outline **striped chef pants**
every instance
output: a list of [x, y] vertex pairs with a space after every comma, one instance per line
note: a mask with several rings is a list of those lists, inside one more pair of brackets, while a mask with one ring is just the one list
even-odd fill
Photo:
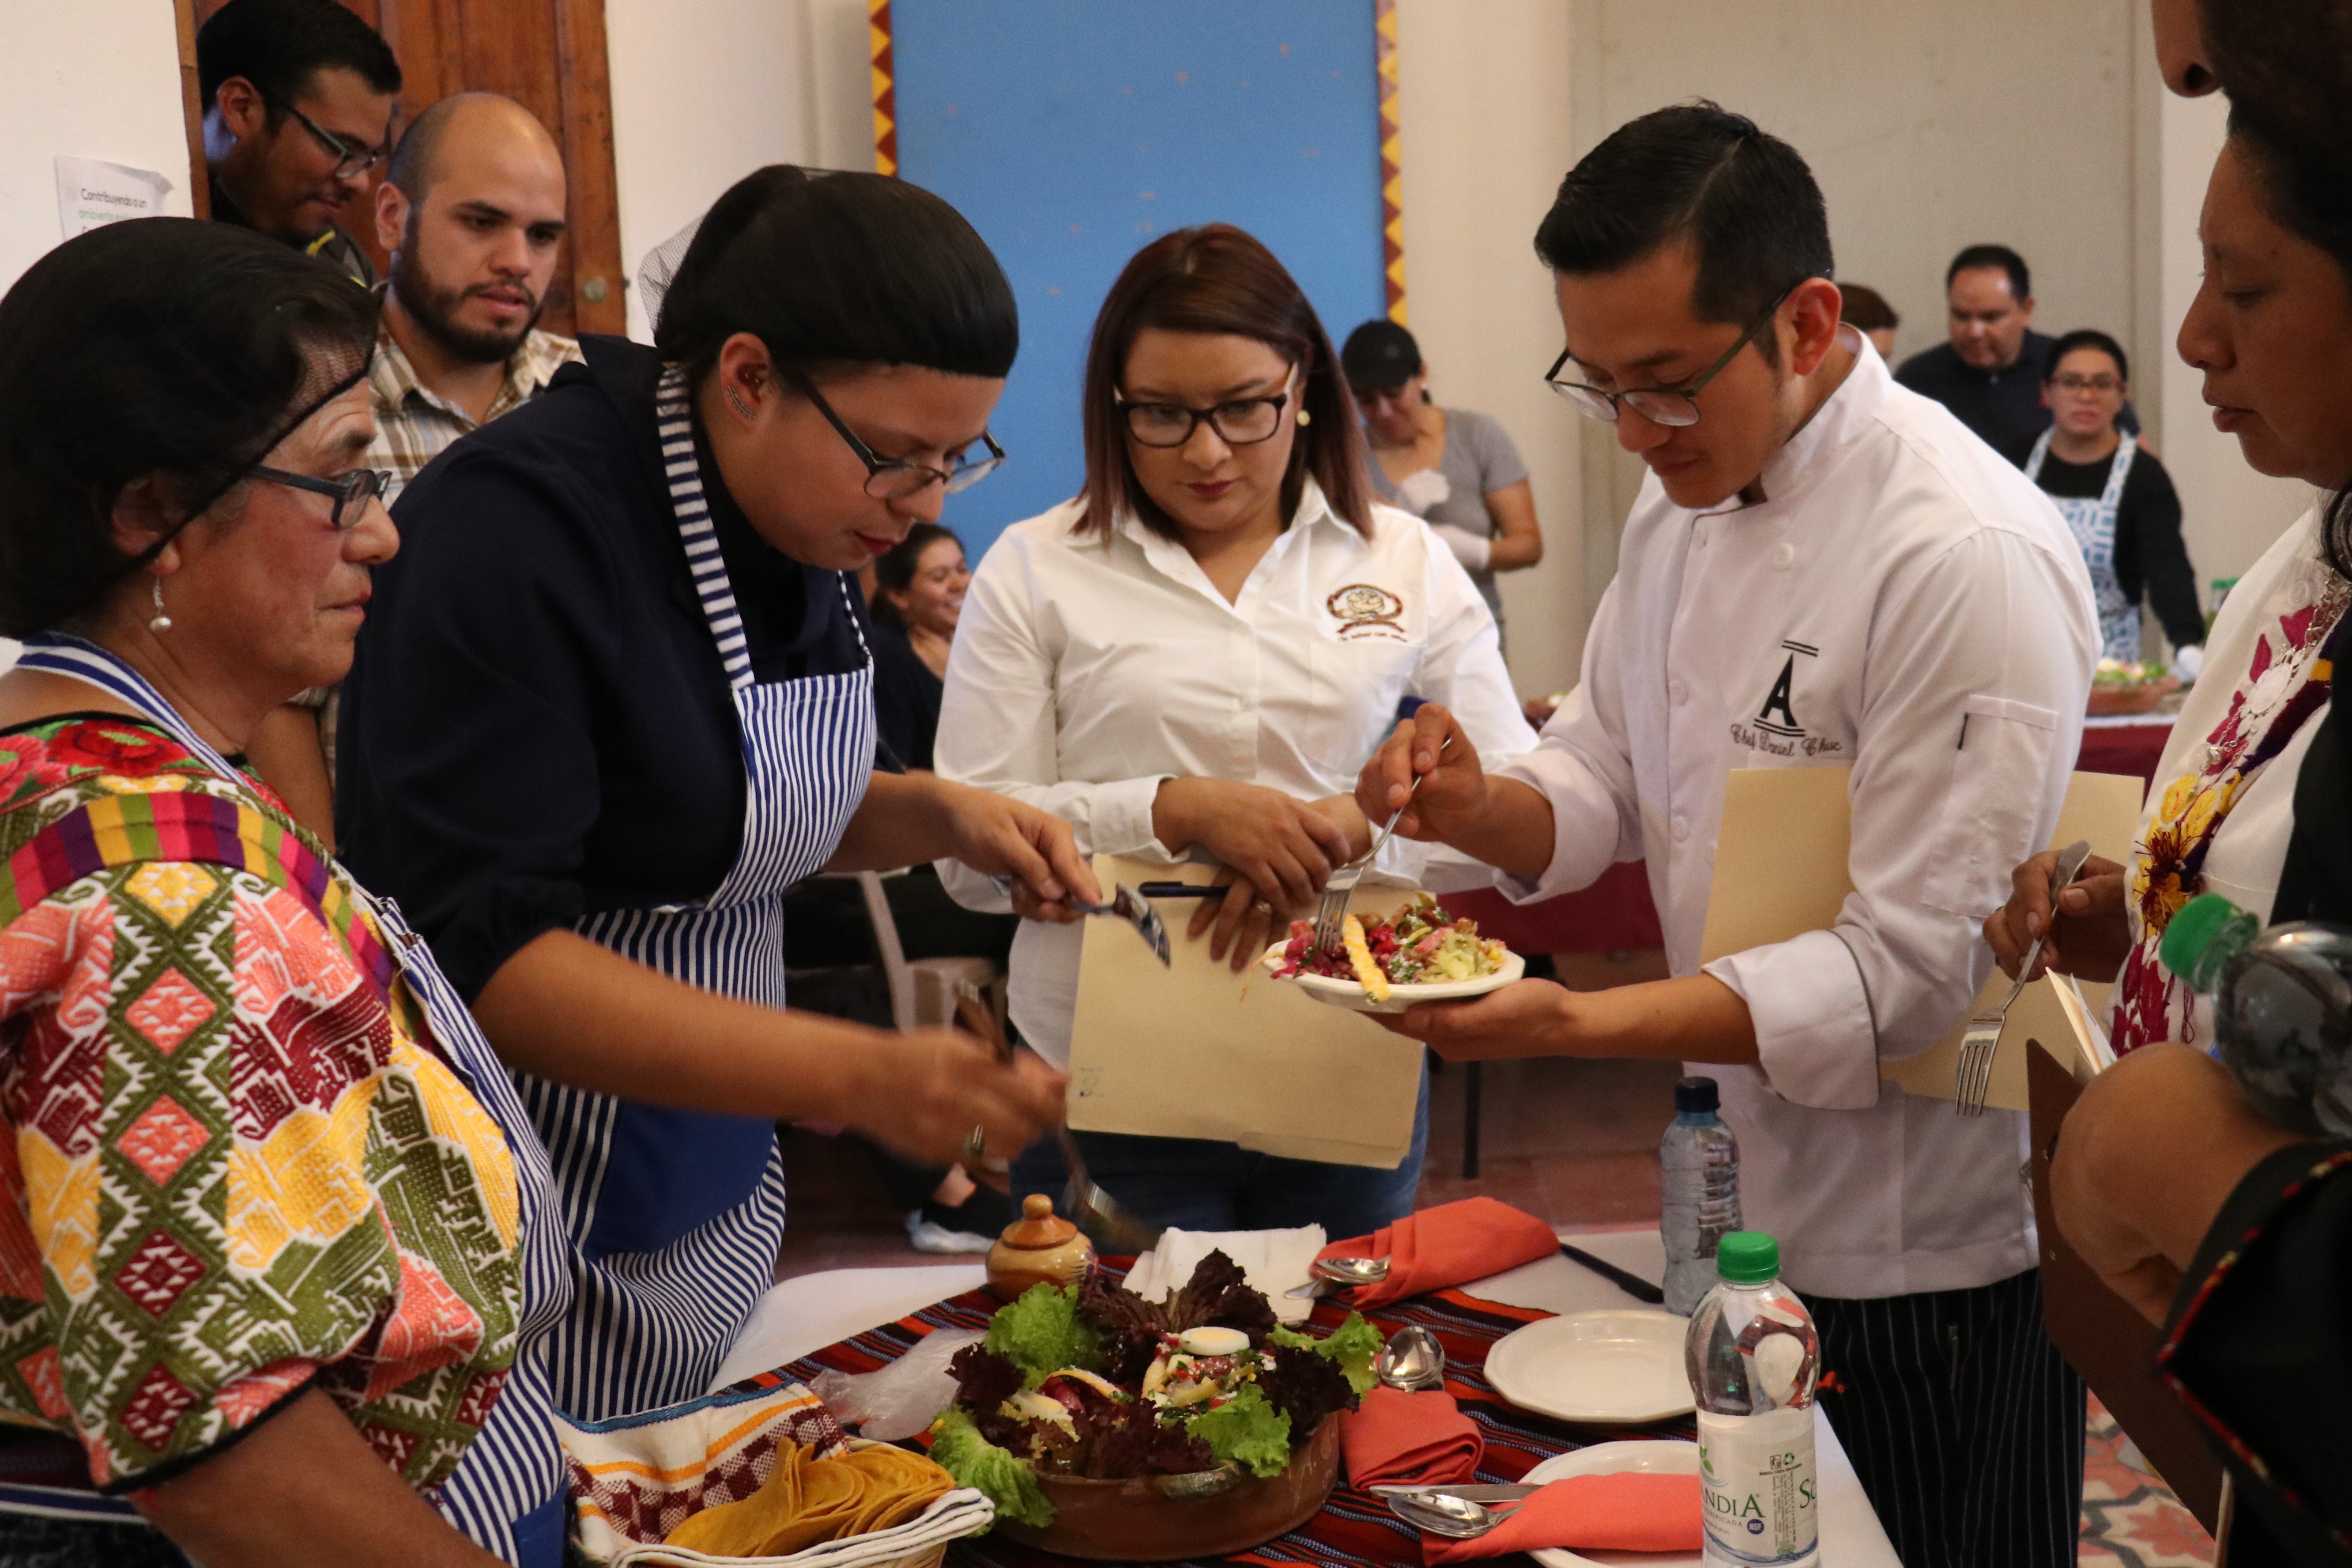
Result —
[[2085, 1435], [2085, 1386], [2045, 1335], [2038, 1270], [2031, 1270], [1985, 1287], [1876, 1299], [1804, 1298], [1821, 1332], [1822, 1370], [1837, 1382], [1820, 1400], [1905, 1568], [2069, 1568], [2076, 1563]]

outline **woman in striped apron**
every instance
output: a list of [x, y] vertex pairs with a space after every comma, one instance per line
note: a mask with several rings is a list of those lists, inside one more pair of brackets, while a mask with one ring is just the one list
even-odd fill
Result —
[[967, 1037], [940, 1030], [895, 1034], [785, 1010], [782, 895], [810, 874], [954, 858], [1019, 880], [1027, 914], [1069, 919], [1063, 888], [1095, 890], [1066, 826], [1042, 813], [931, 778], [877, 773], [871, 663], [852, 574], [998, 461], [985, 427], [1017, 341], [1011, 293], [987, 248], [946, 203], [898, 181], [773, 167], [739, 183], [698, 226], [661, 301], [656, 350], [598, 337], [538, 402], [459, 443], [402, 495], [403, 557], [385, 572], [345, 699], [338, 820], [346, 856], [400, 896], [519, 1079], [552, 1158], [577, 1258], [577, 1300], [551, 1357], [559, 1404], [580, 1420], [603, 1420], [700, 1395], [771, 1278], [786, 1214], [776, 1122], [808, 1118], [850, 1126], [934, 1163], [1016, 1151], [1059, 1114], [1061, 1078], [1035, 1061], [1000, 1067]]
[[552, 1175], [516, 1088], [425, 947], [238, 763], [263, 714], [348, 666], [372, 567], [397, 548], [376, 473], [359, 468], [372, 428], [365, 374], [376, 333], [374, 304], [322, 263], [235, 227], [162, 217], [102, 227], [51, 252], [0, 301], [0, 627], [27, 642], [0, 690], [0, 1563], [126, 1568], [261, 1561], [560, 1568], [568, 1518], [545, 1352], [572, 1289]]

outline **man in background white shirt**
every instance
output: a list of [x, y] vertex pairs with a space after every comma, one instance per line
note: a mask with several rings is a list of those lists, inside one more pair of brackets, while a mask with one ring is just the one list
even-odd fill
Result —
[[[1441, 840], [1501, 868], [1515, 898], [1541, 899], [1586, 886], [1614, 860], [1645, 858], [1675, 978], [1589, 994], [1528, 981], [1465, 1005], [1416, 1007], [1395, 1026], [1454, 1059], [1551, 1054], [1676, 1058], [1717, 1079], [1741, 1149], [1745, 1220], [1779, 1237], [1786, 1278], [1813, 1307], [1834, 1384], [1822, 1401], [1908, 1568], [2053, 1567], [2074, 1561], [2083, 1451], [2083, 1387], [2044, 1337], [2020, 1115], [1974, 1117], [1880, 1084], [1879, 1063], [1924, 1052], [1959, 1024], [1990, 965], [1976, 923], [2003, 899], [2009, 864], [2045, 847], [2071, 771], [2099, 639], [2085, 569], [2055, 509], [1941, 407], [1898, 386], [1861, 335], [1842, 327], [1822, 195], [1795, 150], [1709, 103], [1666, 109], [1622, 127], [1567, 175], [1536, 244], [1554, 272], [1567, 345], [1552, 384], [1650, 467], [1586, 647], [1583, 679], [1531, 752], [1489, 776], [1451, 714], [1424, 707], [1363, 773], [1358, 801], [1376, 819], [1396, 806], [1413, 771], [1430, 774], [1400, 830]], [[1835, 928], [1698, 965], [1727, 771], [1738, 767], [1851, 765], [1853, 884]]]

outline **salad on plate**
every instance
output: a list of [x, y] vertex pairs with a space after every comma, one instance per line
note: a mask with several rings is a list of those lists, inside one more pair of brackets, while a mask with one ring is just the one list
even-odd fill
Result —
[[1055, 1511], [1039, 1483], [1040, 1475], [1103, 1479], [1244, 1475], [1263, 1479], [1283, 1474], [1294, 1455], [1328, 1415], [1351, 1408], [1371, 1383], [1381, 1336], [1359, 1313], [1321, 1340], [1280, 1325], [1268, 1300], [1223, 1251], [1203, 1258], [1188, 1283], [1157, 1304], [1097, 1275], [1076, 1286], [1037, 1285], [993, 1314], [985, 1340], [958, 1352], [949, 1366], [959, 1394], [931, 1426], [930, 1456], [961, 1485], [980, 1489], [1003, 1517], [1040, 1529], [1052, 1525]]
[[1357, 983], [1374, 1004], [1387, 1000], [1391, 986], [1471, 982], [1502, 974], [1511, 956], [1502, 941], [1480, 937], [1475, 921], [1451, 916], [1432, 895], [1423, 891], [1412, 896], [1391, 916], [1365, 921], [1351, 913], [1344, 918], [1342, 953], [1317, 952], [1312, 922], [1294, 921], [1277, 963], [1269, 961], [1277, 978], [1309, 976]]

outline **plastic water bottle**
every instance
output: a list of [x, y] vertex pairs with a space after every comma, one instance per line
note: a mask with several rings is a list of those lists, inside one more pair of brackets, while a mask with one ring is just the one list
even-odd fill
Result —
[[1717, 1081], [1705, 1076], [1682, 1079], [1675, 1088], [1676, 1117], [1665, 1131], [1660, 1146], [1663, 1237], [1666, 1261], [1663, 1288], [1666, 1310], [1687, 1317], [1717, 1281], [1716, 1255], [1720, 1237], [1739, 1229], [1742, 1222], [1738, 1184], [1738, 1147], [1735, 1135], [1719, 1116]]
[[2312, 922], [2293, 922], [2261, 930], [2258, 919], [2216, 893], [2193, 898], [2172, 917], [2159, 945], [2159, 958], [2194, 991], [2212, 996], [2217, 1052], [2249, 1101], [2265, 1118], [2292, 1131], [2352, 1137], [2352, 931]]
[[1816, 1568], [1820, 1562], [1813, 1399], [1820, 1359], [1817, 1331], [1801, 1301], [1778, 1281], [1778, 1248], [1774, 1237], [1757, 1231], [1736, 1231], [1720, 1238], [1717, 1259], [1721, 1282], [1707, 1293], [1692, 1320], [1685, 1340], [1686, 1368], [1696, 1405], [1705, 1529], [1704, 1562], [1713, 1568]]

